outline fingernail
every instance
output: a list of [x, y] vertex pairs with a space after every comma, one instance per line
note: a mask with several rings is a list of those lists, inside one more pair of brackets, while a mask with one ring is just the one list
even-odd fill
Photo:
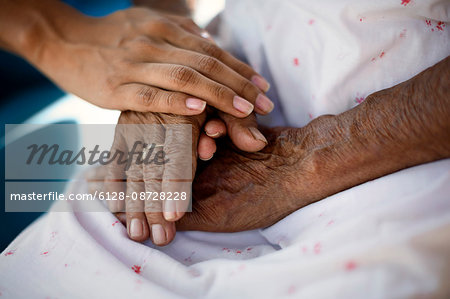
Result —
[[254, 107], [251, 103], [241, 97], [237, 96], [234, 96], [233, 101], [233, 106], [239, 111], [245, 114], [246, 115], [248, 115], [253, 111]]
[[142, 236], [143, 232], [143, 226], [142, 221], [136, 218], [133, 218], [130, 223], [130, 230], [129, 228], [130, 236], [133, 238], [137, 238]]
[[165, 244], [167, 239], [166, 238], [166, 233], [162, 225], [160, 224], [153, 224], [152, 226], [151, 224], [152, 237], [153, 241], [156, 245]]
[[167, 200], [164, 204], [164, 209], [163, 214], [164, 218], [168, 221], [174, 221], [176, 218], [176, 213], [175, 202], [171, 200]]
[[214, 154], [214, 152], [210, 157], [205, 159], [200, 157], [199, 158], [203, 161], [208, 161], [213, 158]]
[[251, 82], [254, 84], [260, 89], [264, 92], [267, 92], [270, 88], [270, 84], [262, 77], [258, 75], [254, 75], [253, 77], [252, 75]]
[[176, 213], [174, 212], [163, 212], [164, 218], [168, 221], [174, 221], [176, 218]]
[[205, 134], [210, 137], [212, 138], [216, 138], [216, 137], [220, 136], [221, 133], [220, 132], [210, 133], [205, 130]]
[[260, 93], [257, 97], [255, 104], [261, 110], [267, 113], [269, 113], [273, 110], [274, 106], [273, 102], [267, 97], [265, 95], [261, 94]]
[[264, 136], [258, 129], [254, 127], [250, 127], [249, 130], [252, 135], [254, 139], [264, 142], [266, 144], [268, 144], [268, 142], [266, 138]]
[[186, 107], [192, 110], [201, 111], [203, 111], [204, 110], [206, 106], [206, 102], [202, 100], [194, 98], [189, 98], [187, 99], [186, 100]]

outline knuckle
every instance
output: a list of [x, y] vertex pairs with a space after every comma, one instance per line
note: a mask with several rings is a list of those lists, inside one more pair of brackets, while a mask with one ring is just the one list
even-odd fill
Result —
[[119, 83], [117, 78], [115, 77], [108, 77], [105, 79], [105, 83], [108, 90], [113, 90], [117, 87], [118, 83]]
[[142, 182], [142, 174], [141, 169], [136, 167], [130, 166], [130, 169], [126, 171], [127, 183], [127, 187], [130, 189], [137, 189], [138, 186], [136, 186]]
[[179, 24], [182, 26], [191, 27], [195, 27], [197, 26], [194, 21], [190, 18], [186, 18], [184, 17], [180, 20]]
[[131, 41], [133, 42], [135, 46], [140, 47], [146, 47], [149, 43], [149, 39], [146, 37], [142, 35], [136, 37]]
[[159, 202], [155, 202], [151, 200], [147, 200], [146, 202], [145, 200], [145, 205], [144, 209], [145, 213], [147, 219], [151, 221], [151, 220], [155, 220], [155, 218], [157, 219], [159, 215], [154, 213], [162, 212], [162, 207], [160, 203]]
[[146, 21], [145, 25], [145, 29], [149, 32], [160, 33], [167, 33], [171, 28], [171, 24], [167, 19], [161, 18], [157, 18], [153, 19]]
[[224, 101], [222, 100], [226, 98], [228, 94], [228, 90], [224, 87], [220, 86], [219, 87], [215, 87], [212, 89], [212, 93], [214, 97], [220, 100], [220, 102], [222, 102]]
[[201, 46], [202, 50], [207, 54], [210, 56], [215, 57], [215, 58], [220, 60], [223, 56], [223, 51], [216, 45], [209, 42], [203, 42]]
[[[126, 210], [128, 212], [134, 213], [138, 213], [142, 212], [143, 209], [140, 204], [140, 200], [138, 200], [136, 201], [131, 199], [131, 196], [125, 200]], [[129, 193], [130, 196], [132, 193]]]
[[[111, 77], [108, 77], [103, 80], [105, 80], [103, 84], [106, 91], [110, 94], [109, 101], [105, 103], [103, 103], [105, 107], [112, 107], [109, 105], [113, 105], [118, 107], [121, 106], [122, 102], [121, 104], [120, 98], [115, 95], [118, 90], [120, 90], [121, 87], [127, 78], [124, 76], [123, 78], [113, 77], [115, 76]], [[126, 105], [122, 106], [125, 107]]]
[[132, 41], [132, 50], [138, 53], [139, 54], [146, 54], [150, 53], [150, 55], [158, 55], [162, 52], [161, 45], [145, 36], [139, 36]]
[[248, 94], [249, 91], [253, 91], [257, 93], [257, 91], [253, 84], [246, 80], [242, 80], [244, 81], [241, 83], [239, 92], [241, 95]]
[[145, 106], [149, 107], [154, 105], [155, 102], [158, 95], [158, 91], [156, 89], [149, 87], [144, 87], [140, 89], [139, 90], [137, 96], [140, 103], [141, 103]]
[[246, 64], [241, 62], [239, 62], [234, 68], [236, 72], [245, 76], [246, 77], [248, 76], [246, 75], [253, 73], [251, 68]]
[[187, 17], [183, 17], [182, 23], [186, 25], [193, 26], [197, 26], [197, 25], [191, 18]]
[[206, 56], [203, 56], [199, 59], [198, 64], [199, 68], [205, 72], [208, 73], [214, 73], [220, 71], [220, 64], [218, 60], [214, 58]]
[[177, 94], [172, 92], [170, 92], [165, 96], [164, 100], [166, 107], [174, 107], [175, 104], [178, 98]]
[[176, 85], [182, 88], [190, 83], [195, 83], [195, 72], [191, 69], [188, 67], [182, 66], [184, 67], [178, 67], [178, 66], [172, 68], [169, 73], [170, 80]]

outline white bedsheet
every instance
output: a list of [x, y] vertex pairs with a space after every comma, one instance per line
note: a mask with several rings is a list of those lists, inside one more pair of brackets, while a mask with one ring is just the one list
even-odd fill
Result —
[[[150, 244], [139, 244], [128, 239], [125, 228], [109, 212], [83, 213], [53, 212], [42, 217], [22, 233], [0, 256], [0, 293], [6, 298], [136, 298], [186, 297], [223, 298], [257, 297], [346, 298], [414, 298], [431, 297], [444, 298], [450, 294], [450, 172], [450, 159], [407, 169], [352, 188], [299, 210], [268, 229], [229, 234], [197, 232], [179, 232], [173, 243], [163, 248], [155, 248]], [[83, 186], [71, 186], [79, 192]]]

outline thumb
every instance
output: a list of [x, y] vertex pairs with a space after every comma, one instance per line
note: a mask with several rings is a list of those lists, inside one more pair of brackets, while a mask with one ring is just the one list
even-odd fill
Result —
[[248, 116], [244, 118], [237, 118], [228, 114], [219, 111], [219, 116], [225, 123], [227, 130], [229, 136], [235, 146], [244, 151], [250, 152], [254, 152], [258, 151], [262, 149], [268, 144], [267, 140], [262, 133], [258, 130], [258, 126], [254, 112]]

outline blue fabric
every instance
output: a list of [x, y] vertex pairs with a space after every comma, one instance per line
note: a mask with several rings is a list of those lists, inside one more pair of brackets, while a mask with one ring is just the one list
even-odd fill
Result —
[[97, 17], [106, 15], [118, 10], [125, 9], [132, 5], [131, 0], [98, 0], [94, 1], [86, 0], [64, 0], [65, 3], [75, 8], [85, 14], [91, 16]]

